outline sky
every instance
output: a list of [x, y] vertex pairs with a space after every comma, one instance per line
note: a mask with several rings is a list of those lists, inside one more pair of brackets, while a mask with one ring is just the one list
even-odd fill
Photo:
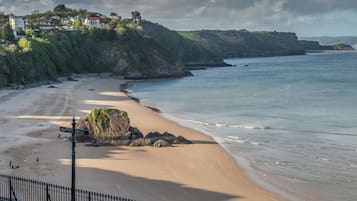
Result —
[[129, 17], [132, 10], [138, 10], [145, 19], [162, 24], [171, 29], [180, 30], [217, 29], [225, 30], [230, 29], [245, 29], [255, 31], [263, 30], [268, 31], [274, 31], [295, 32], [300, 36], [357, 36], [357, 0], [0, 0], [0, 10], [18, 15], [28, 14], [34, 10], [46, 11], [52, 9], [59, 4], [64, 4], [68, 7], [73, 8], [81, 8], [100, 12], [107, 15], [112, 11], [123, 17]]

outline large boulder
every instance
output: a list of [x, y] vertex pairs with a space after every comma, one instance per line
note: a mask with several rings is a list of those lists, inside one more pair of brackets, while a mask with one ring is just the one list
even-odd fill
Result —
[[102, 108], [98, 109], [93, 109], [87, 117], [81, 118], [78, 124], [78, 129], [84, 129], [89, 130], [89, 134], [90, 138], [97, 140], [105, 141], [110, 140], [130, 140], [132, 137], [131, 131], [129, 130], [130, 126], [130, 122], [127, 112], [116, 109]]

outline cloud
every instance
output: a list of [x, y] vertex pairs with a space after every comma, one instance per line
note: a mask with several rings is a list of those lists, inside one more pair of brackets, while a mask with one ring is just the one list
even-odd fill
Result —
[[[357, 32], [357, 28], [348, 30], [343, 27], [357, 27], [357, 23], [349, 19], [356, 16], [357, 8], [357, 0], [178, 0], [71, 0], [0, 0], [0, 9], [17, 14], [24, 14], [36, 10], [44, 11], [52, 9], [56, 4], [65, 4], [69, 7], [76, 8], [82, 8], [107, 14], [112, 11], [116, 12], [123, 17], [129, 17], [132, 10], [137, 10], [141, 12], [144, 18], [162, 23], [170, 28], [183, 30], [192, 29], [210, 28], [221, 29], [243, 29], [262, 30], [297, 31], [301, 33], [308, 32], [318, 33], [318, 30], [328, 24], [332, 31], [334, 24], [342, 30], [345, 30], [345, 34]], [[337, 21], [337, 19], [352, 23], [348, 25]]]
[[314, 15], [323, 13], [324, 14], [328, 12], [339, 10], [353, 10], [357, 11], [357, 1], [355, 0], [286, 0], [284, 4], [284, 9], [294, 14], [301, 15], [303, 14]]

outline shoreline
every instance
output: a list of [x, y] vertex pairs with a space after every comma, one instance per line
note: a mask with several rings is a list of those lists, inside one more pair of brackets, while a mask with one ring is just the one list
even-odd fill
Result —
[[[261, 176], [257, 175], [257, 171], [251, 167], [249, 160], [240, 156], [235, 156], [230, 151], [224, 144], [219, 142], [219, 138], [215, 136], [207, 131], [187, 122], [183, 119], [173, 116], [163, 111], [157, 107], [152, 107], [147, 105], [147, 103], [141, 101], [141, 99], [136, 97], [132, 98], [134, 96], [128, 95], [134, 91], [126, 89], [131, 86], [129, 85], [124, 90], [129, 99], [131, 99], [136, 102], [143, 107], [146, 107], [150, 109], [154, 112], [160, 115], [161, 117], [173, 122], [178, 125], [184, 127], [191, 129], [203, 135], [212, 139], [219, 146], [230, 156], [232, 160], [234, 160], [239, 169], [241, 169], [245, 175], [252, 182], [259, 187], [281, 196], [282, 199], [292, 201], [300, 201], [300, 199], [291, 194], [280, 189], [276, 186], [271, 183], [272, 182], [262, 180]], [[134, 82], [130, 81], [130, 83], [136, 83]]]
[[[122, 108], [128, 112], [133, 126], [137, 127], [144, 133], [155, 131], [163, 132], [167, 131], [184, 136], [193, 141], [193, 145], [180, 145], [168, 148], [139, 147], [135, 148], [127, 147], [89, 147], [79, 143], [78, 149], [77, 174], [79, 179], [78, 188], [100, 191], [139, 200], [171, 200], [175, 201], [188, 200], [210, 200], [214, 201], [235, 200], [285, 200], [280, 196], [252, 183], [230, 154], [215, 142], [213, 138], [190, 128], [185, 127], [174, 122], [130, 99], [118, 88], [122, 81], [111, 78], [90, 80], [81, 82], [69, 93], [70, 102], [68, 107], [64, 109], [64, 113], [60, 118], [62, 122], [51, 122], [51, 129], [36, 131], [31, 135], [36, 143], [18, 146], [8, 154], [3, 153], [1, 157], [19, 157], [20, 169], [9, 171], [14, 175], [27, 177], [31, 176], [47, 182], [69, 185], [69, 166], [70, 156], [69, 143], [57, 139], [58, 125], [69, 124], [67, 117], [74, 113], [78, 116], [84, 116], [90, 108], [100, 106]], [[32, 158], [36, 155], [40, 158], [40, 164], [32, 164]], [[42, 87], [43, 90], [47, 91], [59, 89], [49, 89]], [[37, 142], [46, 139], [43, 144]], [[5, 159], [1, 165], [6, 165]], [[46, 97], [51, 101], [51, 97]], [[44, 104], [48, 102], [43, 100]]]

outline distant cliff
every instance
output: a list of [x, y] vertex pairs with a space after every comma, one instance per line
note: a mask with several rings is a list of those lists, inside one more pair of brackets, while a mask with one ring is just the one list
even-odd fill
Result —
[[318, 42], [308, 41], [299, 41], [295, 33], [283, 32], [252, 32], [245, 30], [231, 30], [227, 31], [211, 30], [203, 30], [201, 31], [192, 31], [178, 32], [184, 37], [198, 43], [207, 49], [222, 57], [256, 57], [275, 56], [298, 55], [305, 54], [306, 50], [335, 50], [348, 48], [348, 45], [330, 46], [321, 46]]
[[322, 45], [317, 41], [312, 41], [300, 40], [299, 42], [304, 49], [308, 51], [323, 51], [330, 50], [343, 51], [347, 51], [354, 50], [354, 49], [351, 45], [343, 44]]
[[193, 41], [182, 36], [175, 31], [170, 30], [163, 26], [159, 24], [146, 21], [141, 24], [145, 36], [154, 39], [158, 43], [169, 53], [176, 56], [176, 59], [180, 62], [186, 65], [198, 65], [202, 64], [207, 65], [225, 65], [222, 56], [218, 55], [202, 46], [199, 42]]
[[341, 36], [339, 37], [300, 37], [301, 40], [316, 41], [317, 41], [322, 45], [328, 45], [343, 44], [347, 44], [353, 46], [355, 49], [357, 46], [357, 36]]

